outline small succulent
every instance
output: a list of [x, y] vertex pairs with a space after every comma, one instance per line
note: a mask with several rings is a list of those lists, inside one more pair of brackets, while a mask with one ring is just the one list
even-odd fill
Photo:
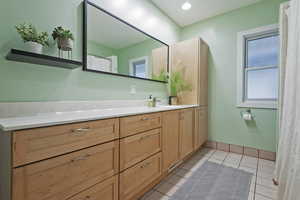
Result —
[[64, 27], [58, 26], [60, 27], [56, 27], [53, 32], [52, 35], [53, 39], [56, 40], [58, 38], [65, 39], [69, 39], [74, 40], [74, 39], [73, 35], [71, 31], [63, 28]]
[[41, 32], [39, 33], [35, 27], [31, 24], [27, 23], [22, 23], [24, 24], [16, 25], [15, 27], [17, 31], [21, 37], [24, 42], [29, 42], [29, 41], [38, 43], [44, 46], [49, 46], [49, 37], [47, 32]]

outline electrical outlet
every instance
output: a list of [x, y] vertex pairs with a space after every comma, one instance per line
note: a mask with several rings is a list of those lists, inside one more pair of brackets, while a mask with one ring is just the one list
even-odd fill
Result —
[[130, 88], [130, 94], [136, 94], [136, 86], [135, 85], [131, 85]]

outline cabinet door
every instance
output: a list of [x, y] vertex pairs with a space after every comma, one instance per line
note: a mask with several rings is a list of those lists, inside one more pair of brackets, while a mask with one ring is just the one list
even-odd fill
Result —
[[179, 161], [179, 128], [180, 124], [179, 115], [180, 111], [169, 111], [163, 113], [163, 151], [163, 170], [165, 171], [169, 169], [174, 164]]
[[65, 200], [82, 191], [118, 173], [119, 159], [119, 142], [117, 141], [96, 146], [82, 150], [29, 165], [22, 167], [13, 169], [13, 200]]
[[187, 109], [182, 111], [181, 110], [180, 117], [180, 158], [183, 159], [189, 154], [193, 152], [194, 148], [193, 144], [194, 134], [194, 109]]
[[200, 144], [200, 107], [199, 109], [198, 107], [194, 109], [194, 130], [195, 128], [194, 133], [194, 151], [198, 150], [199, 149], [201, 145]]
[[110, 119], [106, 120], [99, 120], [95, 121], [62, 125], [40, 128], [18, 131], [14, 132], [13, 139], [14, 146], [13, 151], [13, 166], [15, 167], [37, 161], [42, 160], [78, 150], [113, 140], [119, 138], [119, 119]]
[[148, 131], [143, 133], [128, 137], [124, 138], [120, 141], [120, 170], [122, 171], [145, 159], [150, 156], [153, 155], [158, 152], [161, 151], [161, 129], [153, 129], [155, 130]]
[[118, 180], [118, 176], [114, 176], [114, 177], [108, 179], [76, 195], [69, 199], [70, 200], [101, 200], [118, 200], [118, 187], [119, 183]]
[[192, 86], [191, 90], [182, 92], [179, 95], [179, 104], [199, 104], [199, 89], [200, 85], [199, 78], [199, 39], [197, 38], [184, 41], [175, 44], [171, 46], [171, 67], [172, 65], [171, 72], [177, 72], [179, 71], [182, 75], [185, 82]]
[[146, 188], [154, 181], [160, 177], [162, 173], [161, 162], [161, 153], [158, 153], [151, 157], [126, 170], [120, 174], [120, 199], [123, 200], [132, 200], [136, 198], [133, 198]]
[[208, 139], [208, 108], [206, 107], [201, 107], [199, 110], [199, 116], [198, 114], [199, 120], [199, 145], [200, 145], [199, 147], [205, 143]]
[[127, 137], [139, 133], [157, 128], [161, 127], [161, 113], [152, 113], [154, 114], [149, 114], [139, 115], [121, 118], [120, 121], [120, 135], [123, 139], [123, 137]]

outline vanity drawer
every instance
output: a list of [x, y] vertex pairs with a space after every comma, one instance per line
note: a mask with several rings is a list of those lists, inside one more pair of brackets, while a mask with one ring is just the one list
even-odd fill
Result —
[[52, 157], [71, 152], [113, 140], [119, 138], [119, 119], [110, 119], [106, 120], [103, 120], [72, 124], [32, 129], [14, 132], [13, 137], [13, 165], [14, 167], [37, 161]]
[[118, 176], [115, 176], [98, 184], [89, 189], [82, 192], [67, 200], [70, 200], [114, 200], [118, 200]]
[[123, 200], [129, 200], [131, 199], [154, 181], [159, 178], [162, 174], [161, 159], [161, 153], [159, 153], [138, 164], [133, 167], [128, 169], [120, 174], [120, 199]]
[[107, 178], [111, 177], [118, 173], [119, 149], [119, 142], [116, 141], [96, 146], [76, 152], [39, 162], [19, 168], [13, 169], [13, 193], [12, 191], [13, 200], [64, 200], [69, 198], [74, 195], [99, 183]]
[[136, 134], [142, 132], [161, 127], [161, 113], [153, 113], [155, 114], [136, 115], [138, 116], [125, 117], [120, 119], [120, 133], [121, 137], [124, 137]]
[[159, 128], [136, 135], [121, 139], [120, 144], [120, 169], [121, 171], [132, 166], [137, 163], [158, 152], [161, 151], [161, 129]]

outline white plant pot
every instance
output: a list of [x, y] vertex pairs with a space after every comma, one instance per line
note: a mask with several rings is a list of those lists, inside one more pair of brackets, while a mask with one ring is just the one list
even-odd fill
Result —
[[44, 46], [38, 43], [29, 41], [30, 42], [26, 42], [25, 44], [27, 52], [28, 51], [39, 54], [42, 54], [43, 47]]

